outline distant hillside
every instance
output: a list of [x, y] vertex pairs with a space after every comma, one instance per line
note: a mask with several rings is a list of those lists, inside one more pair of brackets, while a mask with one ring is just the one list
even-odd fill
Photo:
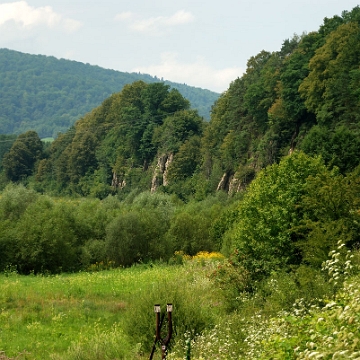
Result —
[[[68, 129], [82, 116], [101, 104], [107, 98], [112, 94], [121, 91], [124, 85], [140, 80], [149, 83], [159, 82], [160, 79], [144, 74], [119, 72], [77, 62], [40, 55], [32, 55], [6, 49], [0, 49], [0, 134], [18, 134], [30, 130], [35, 130], [42, 137], [53, 136]], [[220, 95], [211, 91], [185, 85], [164, 81], [168, 85], [179, 90], [181, 94], [189, 100], [192, 108], [197, 109], [200, 115], [209, 121], [211, 107]]]

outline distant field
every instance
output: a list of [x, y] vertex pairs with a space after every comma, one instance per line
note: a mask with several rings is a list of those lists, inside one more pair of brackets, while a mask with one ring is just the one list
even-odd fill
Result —
[[52, 137], [45, 137], [47, 138], [42, 138], [41, 141], [46, 142], [53, 142], [54, 140], [54, 138]]

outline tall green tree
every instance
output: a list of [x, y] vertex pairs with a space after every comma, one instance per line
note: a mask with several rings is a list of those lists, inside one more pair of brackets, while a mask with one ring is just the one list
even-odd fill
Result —
[[358, 23], [354, 22], [350, 22], [339, 26], [327, 36], [325, 44], [321, 47], [317, 49], [315, 54], [312, 58], [309, 63], [310, 72], [306, 79], [300, 84], [299, 91], [305, 100], [305, 104], [309, 110], [315, 113], [320, 124], [331, 124], [338, 123], [342, 121], [351, 122], [358, 122], [359, 118], [359, 103], [357, 93], [357, 80], [356, 73], [358, 70], [360, 59], [360, 28]]
[[315, 175], [325, 168], [320, 158], [311, 158], [300, 152], [296, 152], [285, 158], [278, 164], [272, 165], [261, 171], [252, 183], [240, 204], [238, 219], [231, 232], [238, 259], [249, 272], [254, 280], [259, 280], [277, 270], [301, 263], [301, 255], [296, 246], [297, 236], [293, 229], [303, 217], [300, 206], [302, 197], [305, 193], [306, 180], [311, 175]]
[[129, 266], [135, 263], [145, 261], [158, 259], [166, 257], [168, 254], [167, 246], [164, 242], [164, 225], [161, 221], [163, 218], [158, 211], [151, 212], [143, 211], [136, 211], [132, 210], [118, 216], [110, 222], [106, 229], [106, 238], [105, 247], [107, 256], [109, 260], [114, 262], [118, 266]]
[[200, 136], [192, 136], [181, 145], [178, 151], [175, 155], [173, 161], [170, 165], [168, 171], [168, 179], [171, 183], [183, 180], [192, 176], [199, 165], [200, 165], [201, 161], [200, 140]]
[[51, 199], [44, 197], [39, 197], [36, 202], [28, 206], [20, 220], [16, 235], [18, 251], [16, 261], [21, 272], [26, 274], [33, 270], [36, 273], [48, 271], [52, 273], [65, 272], [77, 270], [81, 267], [78, 259], [79, 247], [75, 231], [75, 223], [72, 208], [64, 203], [55, 204]]
[[360, 203], [360, 191], [359, 168], [345, 176], [339, 173], [337, 167], [331, 171], [325, 170], [315, 175], [310, 176], [307, 180], [304, 195], [301, 202], [303, 211], [306, 215], [301, 221], [298, 228], [299, 237], [303, 238], [296, 244], [301, 250], [303, 262], [312, 266], [319, 268], [323, 262], [327, 260], [329, 252], [338, 246], [339, 241], [349, 249], [358, 246], [360, 241], [359, 233], [360, 215], [358, 211]]
[[[16, 135], [0, 135], [0, 170], [2, 167], [2, 160], [4, 156], [11, 148], [13, 144], [17, 137]], [[0, 121], [1, 123], [1, 119]]]
[[314, 115], [309, 112], [306, 107], [303, 99], [302, 99], [298, 90], [299, 86], [309, 73], [308, 63], [314, 54], [316, 48], [320, 37], [319, 33], [314, 32], [309, 34], [294, 37], [291, 41], [291, 46], [285, 43], [280, 51], [280, 55], [282, 59], [279, 81], [276, 86], [277, 97], [268, 111], [269, 123], [272, 132], [278, 136], [278, 148], [294, 148], [297, 144], [297, 138], [302, 129], [309, 127], [315, 122]]
[[321, 155], [327, 165], [331, 167], [336, 166], [343, 175], [354, 170], [359, 164], [359, 159], [358, 155], [360, 151], [360, 134], [358, 129], [354, 126], [350, 127], [342, 125], [335, 127], [335, 129], [329, 128], [325, 126], [316, 125], [311, 128], [301, 143], [300, 147], [303, 151], [311, 156]]
[[193, 136], [202, 134], [203, 126], [202, 128], [203, 123], [202, 118], [200, 118], [196, 111], [190, 110], [181, 110], [166, 117], [162, 126], [156, 129], [154, 135], [154, 141], [159, 149], [161, 151], [165, 152], [176, 153], [184, 142]]
[[29, 131], [18, 136], [8, 153], [5, 154], [3, 160], [3, 167], [7, 178], [12, 181], [16, 182], [33, 174], [35, 164], [43, 155], [43, 144], [35, 131]]

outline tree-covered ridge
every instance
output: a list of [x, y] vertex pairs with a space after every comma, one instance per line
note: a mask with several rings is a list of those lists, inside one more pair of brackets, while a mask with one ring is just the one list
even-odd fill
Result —
[[[190, 110], [190, 103], [178, 91], [162, 83], [147, 84], [141, 80], [124, 86], [122, 92], [113, 95], [104, 101], [102, 105], [83, 117], [67, 132], [60, 135], [42, 155], [36, 158], [38, 165], [32, 169], [39, 189], [70, 193], [103, 197], [125, 188], [126, 193], [135, 188], [146, 189], [155, 189], [174, 178], [185, 179], [193, 174], [201, 160], [200, 141], [205, 123], [195, 110]], [[5, 172], [11, 181], [19, 180], [12, 175], [18, 153], [15, 144], [7, 156], [8, 161], [4, 165]], [[156, 168], [157, 159], [164, 159], [164, 163]], [[27, 132], [23, 135], [27, 138], [31, 132]], [[9, 158], [13, 158], [13, 164]]]
[[[105, 69], [87, 64], [39, 55], [30, 55], [6, 49], [0, 49], [0, 134], [17, 134], [30, 130], [35, 130], [41, 137], [54, 136], [69, 129], [78, 119], [99, 105], [112, 94], [118, 92], [127, 84], [140, 80], [149, 83], [157, 82], [159, 79], [146, 74], [128, 73]], [[191, 106], [199, 111], [200, 115], [209, 120], [211, 107], [219, 95], [211, 91], [167, 81], [165, 83], [178, 90], [191, 102]]]
[[[126, 85], [121, 92], [111, 95], [99, 106], [84, 116], [70, 129], [59, 137], [34, 163], [32, 174], [37, 189], [84, 195], [104, 196], [119, 191], [125, 195], [134, 190], [139, 191], [160, 189], [166, 192], [177, 194], [181, 199], [197, 198], [201, 199], [218, 190], [225, 190], [232, 193], [242, 190], [252, 181], [259, 170], [280, 161], [282, 157], [296, 150], [301, 150], [310, 155], [321, 155], [326, 165], [335, 166], [344, 174], [354, 169], [359, 163], [360, 139], [358, 115], [360, 105], [357, 82], [357, 73], [360, 61], [360, 42], [356, 40], [360, 35], [359, 19], [360, 10], [358, 6], [351, 11], [324, 21], [318, 31], [285, 40], [280, 51], [273, 52], [262, 51], [249, 59], [245, 74], [231, 83], [228, 90], [213, 104], [210, 123], [203, 122], [195, 111], [190, 109], [189, 101], [178, 91], [163, 83], [147, 83], [139, 81]], [[11, 168], [11, 161], [7, 161], [6, 166]]]
[[318, 31], [285, 40], [281, 49], [272, 53], [264, 51], [249, 59], [246, 72], [243, 76], [230, 84], [229, 89], [220, 96], [213, 108], [211, 122], [205, 133], [204, 151], [208, 164], [212, 166], [212, 170], [220, 168], [227, 180], [223, 182], [227, 188], [232, 179], [242, 180], [249, 172], [249, 167], [258, 169], [279, 161], [281, 157], [296, 149], [302, 149], [309, 154], [321, 154], [328, 164], [337, 166], [344, 172], [349, 171], [359, 164], [359, 103], [358, 80], [360, 43], [359, 20], [360, 9], [356, 6], [352, 11], [343, 13], [330, 19], [326, 18]]

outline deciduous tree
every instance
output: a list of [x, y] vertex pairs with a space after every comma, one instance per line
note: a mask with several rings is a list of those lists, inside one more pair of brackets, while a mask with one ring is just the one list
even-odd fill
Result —
[[15, 182], [25, 178], [33, 174], [36, 161], [40, 160], [43, 154], [43, 145], [37, 133], [33, 131], [29, 131], [19, 136], [13, 144], [9, 152], [3, 157], [3, 168], [8, 179]]

